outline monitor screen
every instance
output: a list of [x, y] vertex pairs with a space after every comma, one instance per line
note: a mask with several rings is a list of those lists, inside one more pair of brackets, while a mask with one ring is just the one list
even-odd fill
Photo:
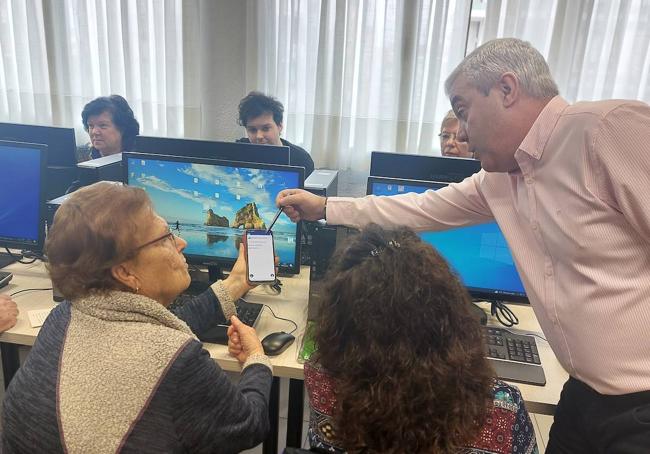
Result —
[[47, 165], [51, 167], [75, 167], [77, 163], [76, 154], [76, 143], [74, 129], [59, 127], [21, 124], [5, 123], [0, 123], [0, 140], [19, 142], [44, 144], [48, 146], [47, 157]]
[[[244, 229], [266, 229], [276, 213], [275, 198], [281, 190], [289, 188], [302, 188], [304, 184], [304, 169], [296, 167], [195, 158], [154, 155], [135, 153], [123, 153], [123, 168], [125, 172], [125, 183], [143, 188], [151, 198], [155, 209], [169, 224], [173, 231], [186, 240], [188, 244], [184, 252], [190, 261], [202, 263], [233, 264], [238, 255], [238, 249]], [[295, 274], [300, 270], [300, 223], [295, 224], [283, 213], [273, 227], [275, 253], [280, 258], [279, 271]]]
[[0, 141], [0, 167], [2, 174], [0, 181], [0, 246], [18, 249], [25, 249], [38, 252], [42, 249], [44, 234], [44, 208], [43, 177], [45, 166], [47, 146], [40, 144], [29, 144], [14, 142]]
[[211, 141], [204, 140], [143, 136], [136, 136], [134, 151], [141, 153], [177, 156], [184, 156], [231, 161], [248, 162], [256, 162], [269, 164], [290, 165], [289, 146], [259, 145], [247, 143]]
[[447, 182], [459, 182], [479, 171], [481, 167], [480, 161], [472, 159], [462, 158], [407, 154], [390, 152], [372, 151], [371, 156], [371, 165], [370, 172], [371, 176], [392, 178]]
[[[496, 222], [487, 223], [435, 232], [419, 232], [420, 238], [435, 247], [455, 271], [469, 291], [475, 298], [496, 299], [519, 302], [527, 302], [525, 291], [506, 242]], [[437, 190], [449, 183], [412, 180], [369, 177], [367, 193], [379, 196], [388, 196], [411, 192], [422, 193], [429, 189]]]

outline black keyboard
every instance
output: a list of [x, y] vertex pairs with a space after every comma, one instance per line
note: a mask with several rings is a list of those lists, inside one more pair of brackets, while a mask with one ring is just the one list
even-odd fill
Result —
[[537, 348], [534, 337], [527, 335], [522, 335], [514, 334], [503, 329], [490, 327], [484, 327], [484, 337], [487, 348], [487, 356], [491, 358], [514, 361], [533, 364], [541, 364]]
[[[236, 303], [237, 317], [245, 324], [254, 328], [259, 318], [264, 307], [263, 304], [247, 302], [240, 299]], [[202, 333], [198, 336], [201, 341], [226, 345], [228, 341], [227, 330], [230, 323], [228, 320], [227, 324], [222, 325], [218, 325]]]
[[237, 317], [245, 324], [249, 326], [254, 327], [258, 320], [264, 307], [263, 304], [247, 302], [240, 299], [236, 302]]
[[511, 333], [505, 329], [483, 326], [483, 334], [486, 351], [486, 356], [495, 370], [499, 378], [506, 380], [545, 386], [546, 381], [534, 336]]

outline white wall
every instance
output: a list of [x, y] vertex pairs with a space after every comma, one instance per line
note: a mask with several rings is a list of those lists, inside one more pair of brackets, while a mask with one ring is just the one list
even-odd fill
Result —
[[[199, 8], [185, 12], [184, 23], [185, 87], [185, 136], [229, 141], [244, 136], [244, 131], [237, 123], [237, 109], [239, 101], [246, 93], [246, 3], [241, 1], [223, 0], [201, 0]], [[201, 55], [207, 56], [200, 60]]]

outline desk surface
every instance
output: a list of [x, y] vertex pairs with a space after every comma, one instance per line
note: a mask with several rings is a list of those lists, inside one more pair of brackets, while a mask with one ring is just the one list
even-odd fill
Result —
[[[303, 379], [303, 366], [295, 360], [306, 323], [309, 286], [309, 267], [302, 267], [300, 275], [283, 279], [282, 295], [273, 295], [263, 287], [256, 288], [247, 295], [246, 300], [269, 305], [279, 317], [288, 318], [298, 323], [298, 329], [294, 334], [297, 340], [282, 354], [271, 359], [276, 377]], [[520, 390], [531, 413], [552, 414], [558, 401], [562, 387], [568, 376], [557, 360], [547, 342], [536, 337], [537, 344], [547, 381], [545, 387], [515, 383]], [[40, 329], [30, 327], [27, 315], [28, 310], [51, 308], [55, 306], [52, 297], [52, 290], [47, 291], [27, 291], [14, 296], [20, 310], [16, 326], [0, 335], [0, 342], [32, 346]], [[14, 278], [8, 286], [2, 289], [1, 293], [10, 293], [29, 288], [50, 288], [51, 283], [45, 272], [44, 265], [39, 262], [31, 265], [12, 264], [4, 269], [14, 273]], [[543, 334], [530, 306], [512, 305], [511, 308], [519, 318], [520, 323], [512, 332]], [[265, 308], [256, 328], [261, 338], [274, 331], [290, 331], [293, 327], [290, 323], [274, 318], [269, 310]], [[238, 361], [229, 355], [225, 346], [205, 343], [204, 346], [223, 369], [231, 371], [241, 370]], [[488, 323], [497, 325], [497, 320], [488, 315]], [[483, 303], [482, 307], [489, 313], [489, 305]]]

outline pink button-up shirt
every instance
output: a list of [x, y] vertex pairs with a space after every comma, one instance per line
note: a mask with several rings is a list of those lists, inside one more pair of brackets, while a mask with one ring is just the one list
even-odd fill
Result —
[[460, 183], [422, 194], [405, 194], [392, 197], [328, 198], [327, 219], [329, 223], [361, 227], [371, 221], [386, 226], [407, 225], [418, 231], [438, 230], [496, 220], [505, 236], [537, 318], [554, 352], [568, 373], [603, 394], [621, 394], [650, 390], [650, 107], [642, 102], [616, 100], [570, 104], [556, 96], [542, 111], [515, 154], [520, 170], [512, 173], [488, 173], [483, 170]]

